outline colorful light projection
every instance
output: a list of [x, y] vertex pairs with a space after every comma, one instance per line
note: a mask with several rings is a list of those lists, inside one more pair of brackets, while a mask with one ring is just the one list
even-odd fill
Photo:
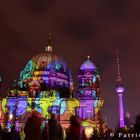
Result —
[[60, 115], [61, 115], [65, 112], [66, 108], [66, 102], [64, 98], [58, 98], [54, 101], [53, 106], [59, 106], [60, 108]]
[[96, 69], [96, 67], [93, 62], [88, 59], [89, 60], [87, 60], [81, 65], [80, 70], [92, 70]]
[[[16, 117], [19, 117], [27, 112], [33, 111], [32, 110], [32, 106], [34, 102], [34, 106], [35, 110], [42, 114], [43, 117], [48, 119], [50, 116], [51, 111], [53, 111], [55, 106], [59, 107], [59, 112], [55, 112], [61, 115], [63, 115], [66, 110], [66, 106], [68, 106], [69, 112], [74, 115], [75, 113], [75, 108], [77, 108], [81, 106], [83, 106], [82, 101], [85, 105], [85, 101], [78, 100], [77, 98], [73, 98], [66, 100], [57, 96], [57, 91], [52, 90], [51, 93], [47, 92], [41, 92], [43, 93], [38, 96], [41, 98], [36, 98], [33, 102], [32, 98], [14, 98], [3, 99], [3, 102], [2, 107], [4, 112], [6, 112], [8, 107], [8, 109], [10, 114], [14, 114], [15, 109], [16, 111]], [[90, 109], [95, 108], [95, 114], [98, 113], [98, 112], [102, 106], [102, 102], [100, 100], [96, 100], [95, 99], [94, 104], [90, 105], [88, 101], [87, 102], [87, 108], [86, 110], [88, 111], [89, 107]], [[87, 117], [85, 118], [88, 118], [88, 114]], [[89, 118], [91, 117], [90, 115]], [[52, 96], [49, 96], [50, 95]]]
[[28, 107], [27, 105], [26, 110], [28, 112], [30, 112], [32, 111], [32, 98], [27, 98]]
[[[53, 61], [46, 66], [44, 73], [42, 77], [42, 79], [46, 80], [46, 83], [51, 84], [53, 84], [53, 86], [60, 86], [64, 85], [68, 88], [70, 88], [70, 82], [72, 82], [72, 77], [70, 68], [68, 67], [66, 63], [62, 60], [57, 60]], [[47, 76], [46, 71], [50, 71], [50, 72]]]
[[80, 101], [80, 105], [76, 110], [77, 114], [79, 114], [80, 118], [85, 119], [91, 118], [99, 112], [103, 104], [103, 100], [101, 100], [100, 93], [100, 78], [99, 73], [95, 65], [92, 61], [89, 60], [89, 56], [87, 60], [81, 65], [80, 70], [78, 76], [79, 85], [78, 90], [78, 94], [77, 94]]
[[97, 94], [97, 87], [99, 90], [99, 86], [100, 78], [99, 74], [95, 65], [92, 61], [89, 60], [89, 57], [88, 60], [87, 60], [81, 65], [78, 77], [79, 84], [78, 93], [78, 97], [82, 99], [82, 98], [89, 99], [89, 98], [92, 99], [97, 99], [99, 98]]
[[94, 111], [95, 109], [94, 113], [97, 114], [101, 109], [103, 105], [103, 100], [95, 100], [94, 103]]
[[[63, 90], [63, 88], [68, 88], [66, 89], [70, 91], [70, 90], [72, 83], [72, 77], [70, 68], [67, 65], [64, 61], [60, 59], [59, 61], [58, 57], [56, 60], [55, 56], [51, 55], [49, 56], [53, 58], [48, 58], [50, 59], [48, 62], [42, 63], [45, 62], [42, 60], [41, 62], [41, 57], [43, 60], [44, 54], [43, 56], [39, 55], [41, 56], [35, 59], [36, 62], [36, 63], [33, 61], [34, 59], [30, 60], [22, 71], [21, 71], [19, 80], [18, 85], [22, 90], [27, 90], [29, 89], [30, 91], [28, 95], [30, 96], [28, 97], [36, 97], [36, 93], [37, 93], [42, 90], [46, 91], [48, 88], [55, 89], [60, 88], [58, 89]], [[40, 62], [41, 64], [43, 63], [44, 65], [43, 69], [41, 68], [39, 68]], [[45, 56], [46, 58], [48, 57], [46, 56]], [[68, 95], [67, 96], [68, 98]]]
[[16, 117], [20, 117], [22, 114], [27, 113], [25, 112], [29, 110], [27, 108], [28, 104], [28, 101], [24, 99], [20, 98], [17, 99], [16, 112]]
[[[68, 72], [68, 68], [69, 69], [67, 65], [64, 61], [65, 60], [56, 60], [54, 61], [53, 61], [46, 66], [45, 70], [55, 71], [59, 71], [61, 73], [67, 73], [67, 75], [71, 74], [66, 72]], [[69, 72], [70, 72], [70, 71], [69, 70]]]
[[[42, 113], [43, 117], [45, 118], [49, 118], [50, 116], [49, 110], [48, 112], [49, 107], [52, 107], [53, 105], [54, 100], [55, 102], [56, 96], [56, 91], [52, 90], [54, 91], [51, 91], [50, 93], [48, 92], [44, 92], [42, 93], [42, 97], [40, 98], [36, 98], [35, 103], [35, 108], [38, 112]], [[50, 94], [52, 96], [49, 96]], [[49, 95], [47, 94], [49, 93]]]
[[72, 113], [74, 116], [75, 112], [75, 108], [80, 106], [80, 101], [79, 100], [75, 98], [72, 98], [68, 100], [68, 106], [70, 113]]
[[5, 114], [8, 110], [6, 107], [7, 101], [5, 97], [2, 101], [2, 109]]
[[31, 60], [30, 60], [22, 71], [21, 71], [19, 80], [18, 85], [20, 88], [24, 88], [22, 87], [26, 88], [27, 86], [28, 85], [24, 84], [23, 80], [24, 81], [28, 79], [28, 78], [32, 78], [33, 71], [35, 70], [36, 66], [36, 64]]
[[[33, 111], [37, 111], [44, 118], [49, 119], [51, 114], [54, 113], [61, 116], [60, 118], [65, 118], [63, 119], [69, 120], [69, 116], [77, 114], [79, 110], [79, 115], [84, 119], [93, 118], [94, 115], [99, 112], [99, 111], [102, 106], [103, 102], [99, 96], [98, 96], [100, 91], [99, 88], [100, 77], [98, 73], [97, 69], [94, 63], [88, 59], [84, 62], [80, 68], [80, 71], [78, 77], [79, 84], [78, 91], [78, 96], [75, 98], [72, 97], [72, 89], [73, 83], [72, 78], [71, 71], [67, 64], [61, 59], [52, 52], [45, 52], [34, 57], [29, 61], [23, 70], [20, 74], [20, 77], [18, 82], [18, 86], [11, 90], [9, 96], [3, 102], [3, 110], [8, 113], [13, 115], [13, 118], [19, 119], [23, 116]], [[13, 119], [9, 119], [7, 123], [12, 125]]]

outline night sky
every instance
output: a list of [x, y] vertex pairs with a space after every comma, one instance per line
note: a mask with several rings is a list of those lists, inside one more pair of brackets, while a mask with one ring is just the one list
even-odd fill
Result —
[[115, 92], [116, 70], [116, 66], [115, 49], [119, 47], [120, 53], [121, 72], [126, 90], [124, 97], [124, 103], [125, 111], [130, 112], [133, 120], [138, 113], [139, 115], [140, 97], [139, 93], [140, 89], [140, 42], [140, 0], [4, 0], [0, 2], [0, 75], [2, 75], [3, 83], [0, 90], [1, 97], [5, 97], [7, 95], [7, 91], [10, 87], [14, 79], [18, 79], [19, 74], [26, 64], [29, 59], [33, 56], [43, 51], [47, 43], [48, 33], [52, 33], [54, 36], [55, 52], [65, 60], [71, 68], [72, 70], [75, 81], [80, 66], [85, 59], [87, 55], [90, 55], [93, 61], [99, 69], [101, 77], [101, 88], [103, 92], [104, 105], [102, 109], [103, 120], [106, 115], [109, 126], [114, 127], [118, 121], [119, 114], [118, 109], [118, 97]]

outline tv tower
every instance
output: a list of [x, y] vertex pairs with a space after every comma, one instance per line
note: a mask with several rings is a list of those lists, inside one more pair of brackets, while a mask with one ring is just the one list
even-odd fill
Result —
[[120, 71], [120, 62], [119, 51], [120, 50], [116, 49], [116, 53], [117, 63], [117, 79], [116, 80], [117, 84], [115, 89], [118, 95], [119, 99], [119, 107], [120, 121], [120, 128], [123, 128], [124, 126], [124, 115], [123, 100], [123, 96], [125, 89], [123, 85], [122, 79]]

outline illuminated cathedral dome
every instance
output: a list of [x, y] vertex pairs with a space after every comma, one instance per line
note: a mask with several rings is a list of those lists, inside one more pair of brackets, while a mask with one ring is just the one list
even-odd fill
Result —
[[47, 51], [44, 52], [33, 57], [31, 60], [36, 64], [35, 69], [36, 70], [46, 70], [44, 71], [50, 70], [52, 72], [60, 72], [68, 75], [71, 76], [70, 69], [69, 70], [68, 66], [64, 60], [53, 52]]
[[91, 72], [95, 71], [97, 69], [94, 63], [90, 60], [90, 56], [88, 56], [86, 61], [84, 61], [80, 68], [80, 73]]
[[63, 95], [66, 93], [61, 93], [61, 97], [70, 97], [70, 95], [68, 95], [70, 91], [71, 85], [73, 85], [72, 80], [71, 70], [70, 69], [64, 60], [57, 55], [53, 52], [53, 46], [51, 41], [51, 37], [49, 37], [48, 44], [44, 52], [36, 55], [29, 61], [23, 70], [22, 72], [21, 70], [19, 81], [18, 83], [20, 88], [23, 89], [29, 89], [31, 93], [32, 92], [38, 92], [41, 90], [43, 91], [52, 89], [53, 90], [57, 90], [61, 92], [67, 92], [67, 95]]
[[50, 65], [51, 62], [55, 62], [61, 59], [60, 58], [60, 57], [55, 54], [52, 52], [44, 51], [46, 52], [44, 52], [33, 57], [32, 60], [33, 61], [36, 63], [36, 69], [43, 69], [44, 68], [45, 69], [49, 63]]
[[94, 63], [89, 60], [88, 60], [86, 61], [81, 65], [80, 70], [94, 70], [96, 68], [94, 64], [92, 64]]
[[80, 69], [82, 70], [87, 69], [91, 69], [91, 70], [95, 69], [95, 67], [93, 63], [94, 62], [92, 62], [89, 60], [85, 61], [81, 66]]

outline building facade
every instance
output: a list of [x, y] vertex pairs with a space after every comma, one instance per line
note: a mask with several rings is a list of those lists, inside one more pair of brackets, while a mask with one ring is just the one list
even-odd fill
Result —
[[54, 53], [53, 46], [51, 41], [51, 37], [49, 37], [48, 44], [44, 52], [35, 56], [29, 61], [25, 67], [20, 73], [19, 80], [14, 82], [13, 88], [9, 90], [9, 94], [1, 102], [1, 107], [4, 114], [6, 116], [4, 121], [7, 127], [9, 127], [14, 124], [20, 130], [23, 125], [25, 124], [27, 119], [31, 116], [32, 112], [37, 112], [38, 116], [43, 118], [47, 120], [51, 118], [51, 114], [56, 114], [63, 128], [67, 128], [69, 125], [69, 120], [72, 115], [76, 115], [80, 117], [84, 121], [89, 122], [96, 126], [101, 123], [101, 116], [100, 114], [103, 103], [101, 96], [100, 83], [100, 78], [99, 73], [95, 64], [91, 61], [89, 57], [85, 60], [81, 66], [77, 77], [78, 83], [78, 88], [74, 94], [74, 86], [71, 71], [69, 67], [63, 59]]

